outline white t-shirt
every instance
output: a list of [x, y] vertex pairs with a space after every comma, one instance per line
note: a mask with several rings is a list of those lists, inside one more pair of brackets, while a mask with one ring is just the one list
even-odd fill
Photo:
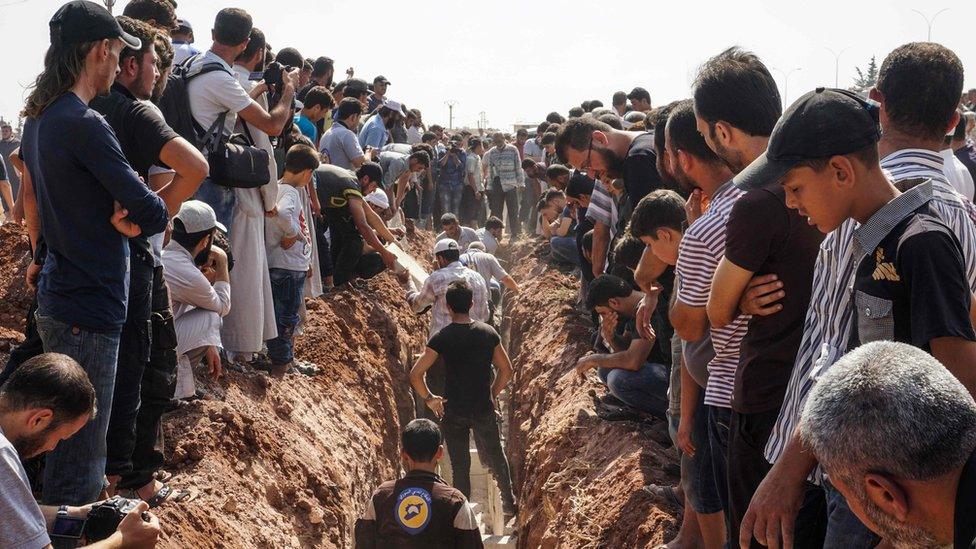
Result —
[[[475, 182], [479, 191], [484, 191], [484, 177], [481, 157], [479, 155], [469, 152], [466, 157], [466, 172], [469, 176], [473, 176]], [[467, 178], [464, 185], [468, 184]]]
[[43, 514], [32, 494], [27, 477], [16, 450], [0, 429], [0, 547], [7, 549], [37, 549], [45, 547], [51, 543]]
[[943, 166], [943, 172], [950, 185], [959, 193], [968, 198], [972, 199], [976, 190], [972, 176], [965, 165], [955, 155], [951, 149], [945, 149], [939, 152], [944, 161]]
[[461, 263], [479, 273], [485, 281], [486, 286], [490, 287], [492, 279], [496, 280], [499, 283], [509, 275], [501, 265], [495, 256], [489, 253], [478, 250], [470, 250], [465, 253], [461, 254], [460, 259]]
[[534, 138], [528, 139], [523, 146], [523, 158], [530, 158], [530, 157], [538, 162], [544, 161], [545, 153], [542, 147], [538, 143], [538, 137]]
[[[311, 247], [311, 237], [305, 217], [300, 189], [284, 183], [279, 184], [277, 207], [278, 214], [269, 225], [267, 237], [268, 260], [269, 268], [287, 269], [293, 271], [307, 271], [311, 265], [312, 252]], [[288, 249], [282, 248], [281, 243], [282, 238], [295, 236], [299, 239]]]
[[226, 62], [211, 51], [207, 52], [195, 61], [188, 71], [192, 74], [194, 67], [199, 67], [203, 64], [218, 62], [227, 68], [227, 72], [216, 70], [193, 78], [188, 84], [187, 91], [191, 113], [196, 121], [206, 131], [222, 113], [227, 112], [224, 131], [228, 134], [232, 133], [237, 121], [237, 113], [248, 107], [254, 102], [238, 81], [233, 70]]

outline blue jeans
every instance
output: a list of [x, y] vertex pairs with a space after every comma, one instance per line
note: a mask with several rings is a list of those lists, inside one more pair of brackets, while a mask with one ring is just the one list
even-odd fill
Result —
[[577, 244], [575, 236], [567, 236], [559, 237], [557, 236], [550, 239], [550, 245], [553, 258], [560, 262], [570, 264], [576, 266], [580, 265], [579, 257], [577, 249]]
[[233, 217], [234, 209], [236, 205], [236, 195], [233, 189], [215, 184], [207, 177], [201, 184], [194, 197], [196, 199], [205, 202], [214, 209], [217, 221], [221, 223], [226, 227], [229, 234]]
[[[727, 458], [730, 429], [731, 409], [712, 406], [703, 404], [700, 410], [708, 412], [708, 432], [710, 457], [717, 494], [722, 505], [722, 509], [729, 509], [728, 488]], [[732, 532], [728, 513], [725, 514], [727, 532]], [[734, 540], [736, 536], [730, 534], [729, 539]]]
[[267, 342], [268, 352], [272, 364], [278, 366], [290, 363], [293, 359], [293, 341], [294, 331], [299, 321], [299, 309], [303, 295], [306, 272], [273, 268], [269, 270], [272, 289], [275, 316], [278, 333], [277, 337]]
[[696, 451], [689, 465], [689, 476], [687, 496], [695, 512], [701, 514], [711, 514], [722, 511], [724, 507], [715, 478], [715, 471], [709, 436], [710, 418], [709, 407], [704, 406], [704, 390], [700, 392], [693, 418], [691, 439]]
[[65, 323], [38, 313], [36, 317], [37, 327], [45, 352], [54, 352], [64, 354], [76, 360], [86, 372], [94, 388], [97, 401], [98, 413], [83, 428], [70, 438], [62, 441], [47, 455], [43, 481], [42, 502], [49, 505], [82, 505], [96, 500], [103, 488], [106, 459], [106, 436], [111, 412], [121, 330], [117, 329], [104, 332], [95, 332]]
[[881, 538], [865, 526], [852, 512], [842, 494], [833, 487], [829, 482], [825, 482], [823, 487], [826, 493], [827, 511], [827, 530], [823, 547], [827, 549], [838, 548], [863, 549], [873, 548], [880, 543]]
[[442, 211], [442, 213], [452, 213], [459, 216], [462, 196], [463, 196], [464, 186], [460, 184], [456, 186], [446, 184], [442, 184], [439, 189]]
[[425, 185], [422, 189], [420, 209], [420, 216], [421, 220], [425, 220], [431, 216], [434, 204], [436, 185], [429, 189]]
[[665, 419], [668, 406], [667, 390], [669, 383], [669, 366], [653, 363], [644, 363], [640, 369], [635, 371], [619, 369], [598, 368], [598, 374], [608, 388], [611, 394], [628, 405], [659, 418]]

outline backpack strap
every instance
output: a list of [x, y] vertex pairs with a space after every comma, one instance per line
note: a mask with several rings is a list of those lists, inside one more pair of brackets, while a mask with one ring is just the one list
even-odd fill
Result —
[[[177, 69], [174, 69], [174, 73], [178, 74], [184, 81], [184, 86], [188, 86], [189, 82], [196, 77], [209, 73], [217, 71], [222, 71], [233, 77], [233, 73], [225, 67], [222, 63], [216, 62], [208, 62], [194, 66], [194, 63], [206, 54], [200, 53], [188, 58], [178, 65]], [[211, 135], [216, 127], [220, 133], [216, 134], [216, 138], [219, 138], [223, 130], [223, 126], [227, 113], [223, 113], [211, 126], [207, 131], [198, 123], [191, 112], [190, 117], [194, 130], [201, 139], [206, 143], [210, 143], [212, 139]]]

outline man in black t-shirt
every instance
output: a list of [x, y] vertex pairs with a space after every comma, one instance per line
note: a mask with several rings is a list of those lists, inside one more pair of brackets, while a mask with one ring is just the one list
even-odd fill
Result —
[[394, 254], [385, 248], [382, 241], [392, 242], [396, 239], [379, 216], [370, 208], [365, 206], [364, 197], [375, 190], [382, 183], [383, 171], [379, 164], [372, 162], [364, 162], [355, 173], [332, 165], [322, 164], [314, 173], [316, 189], [325, 220], [330, 230], [334, 285], [339, 286], [358, 278], [371, 278], [393, 265], [396, 260]]
[[[431, 338], [424, 353], [410, 372], [411, 384], [440, 420], [451, 461], [454, 484], [466, 497], [470, 497], [470, 461], [469, 432], [473, 430], [479, 450], [484, 454], [479, 454], [495, 477], [501, 492], [504, 514], [508, 517], [515, 515], [515, 501], [512, 489], [508, 462], [501, 444], [494, 401], [512, 378], [512, 367], [499, 335], [492, 327], [482, 322], [472, 321], [469, 314], [473, 301], [473, 290], [465, 280], [457, 280], [448, 286], [445, 298], [452, 317], [452, 323], [441, 330]], [[444, 360], [446, 393], [444, 397], [431, 393], [426, 383], [425, 374], [440, 356]], [[499, 372], [492, 383], [492, 363]]]
[[[153, 507], [167, 500], [185, 498], [182, 492], [172, 490], [151, 477], [161, 463], [157, 458], [155, 465], [141, 464], [138, 456], [150, 456], [161, 416], [175, 386], [175, 354], [167, 365], [151, 360], [152, 331], [162, 328], [153, 319], [154, 303], [163, 303], [168, 314], [168, 299], [164, 301], [153, 292], [164, 291], [162, 271], [158, 265], [162, 244], [161, 234], [156, 238], [157, 246], [144, 234], [129, 238], [129, 289], [125, 323], [122, 328], [114, 393], [108, 430], [106, 471], [113, 488], [134, 491], [131, 495], [150, 502]], [[108, 95], [95, 98], [89, 105], [102, 115], [115, 132], [127, 161], [146, 184], [161, 196], [171, 214], [178, 210], [181, 203], [193, 195], [207, 173], [207, 164], [201, 153], [169, 127], [154, 105], [148, 102], [159, 74], [154, 44], [157, 32], [148, 24], [121, 15], [118, 20], [124, 31], [143, 41], [140, 50], [124, 48], [119, 57], [119, 73]], [[166, 174], [167, 182], [150, 179], [150, 167], [166, 165], [175, 172]], [[157, 399], [147, 398], [144, 409], [140, 410], [141, 395], [147, 391], [168, 394]], [[137, 439], [150, 448], [137, 448]], [[153, 386], [144, 388], [143, 383]]]
[[606, 182], [616, 179], [622, 180], [631, 204], [636, 205], [644, 196], [655, 190], [668, 187], [661, 178], [656, 168], [656, 154], [654, 146], [654, 134], [647, 132], [617, 130], [598, 120], [586, 118], [572, 118], [563, 125], [557, 134], [555, 147], [560, 157], [577, 169], [593, 178]]

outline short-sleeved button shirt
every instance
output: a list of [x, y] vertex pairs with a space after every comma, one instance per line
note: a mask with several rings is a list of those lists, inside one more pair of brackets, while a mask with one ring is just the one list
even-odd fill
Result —
[[[942, 337], [958, 337], [972, 341], [976, 340], [969, 314], [971, 294], [964, 268], [963, 255], [959, 242], [931, 208], [930, 200], [912, 210], [916, 203], [911, 195], [902, 195], [885, 206], [855, 232], [855, 244], [863, 256], [858, 264], [853, 285], [856, 314], [854, 326], [856, 337], [851, 338], [851, 346], [882, 340], [907, 343], [931, 353], [930, 340]], [[889, 232], [884, 231], [893, 222], [897, 222]]]

